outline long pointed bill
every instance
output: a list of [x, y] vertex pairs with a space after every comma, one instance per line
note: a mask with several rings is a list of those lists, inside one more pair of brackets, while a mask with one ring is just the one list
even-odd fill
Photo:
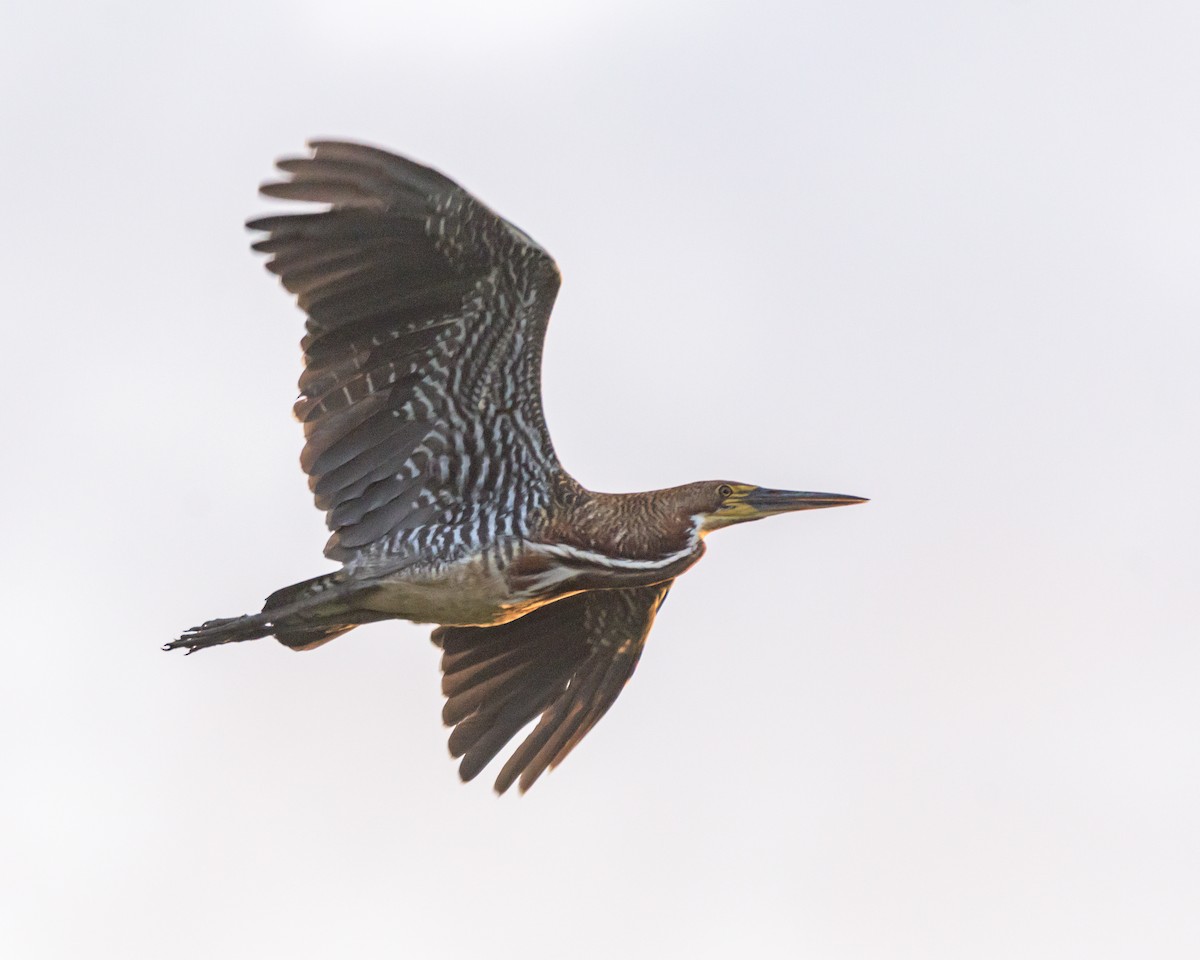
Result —
[[701, 522], [701, 533], [707, 533], [727, 526], [790, 512], [841, 506], [866, 502], [865, 498], [836, 494], [765, 489], [746, 484], [733, 484], [731, 493], [717, 510], [704, 516]]
[[866, 502], [866, 498], [846, 495], [814, 492], [803, 492], [754, 488], [745, 495], [743, 504], [756, 514], [754, 518], [795, 511], [827, 508]]

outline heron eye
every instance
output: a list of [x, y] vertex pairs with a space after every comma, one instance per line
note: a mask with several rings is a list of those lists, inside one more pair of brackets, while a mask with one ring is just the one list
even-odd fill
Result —
[[733, 494], [733, 490], [731, 486], [727, 484], [721, 484], [718, 488], [718, 495], [723, 499], [729, 498]]

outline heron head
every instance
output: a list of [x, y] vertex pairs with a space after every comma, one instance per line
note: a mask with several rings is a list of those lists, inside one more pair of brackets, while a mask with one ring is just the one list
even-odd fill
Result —
[[702, 535], [720, 528], [769, 516], [797, 511], [826, 508], [866, 502], [866, 498], [837, 494], [780, 490], [727, 481], [714, 481], [698, 485], [697, 495], [705, 504], [695, 515], [699, 521], [699, 530]]

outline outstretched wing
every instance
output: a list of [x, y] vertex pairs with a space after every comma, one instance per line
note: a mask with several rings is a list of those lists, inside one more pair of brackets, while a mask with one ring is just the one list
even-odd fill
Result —
[[308, 315], [299, 399], [294, 408], [307, 436], [301, 462], [332, 534], [325, 553], [345, 561], [362, 551], [395, 549], [397, 540], [423, 527], [457, 528], [456, 541], [496, 534], [482, 528], [490, 520], [519, 529], [559, 468], [544, 421], [540, 385], [541, 347], [560, 278], [552, 258], [529, 238], [443, 175], [399, 156], [353, 142], [315, 141], [309, 157], [280, 160], [277, 166], [291, 178], [262, 186], [264, 195], [331, 205], [320, 212], [263, 217], [247, 225], [268, 235], [252, 246], [273, 256], [267, 263]]
[[494, 787], [501, 794], [518, 780], [522, 793], [548, 768], [556, 767], [607, 711], [633, 673], [656, 614], [671, 586], [671, 581], [646, 587], [584, 592], [550, 604], [516, 620], [496, 627], [439, 627], [432, 633], [433, 642], [442, 648], [443, 692], [447, 697], [442, 719], [454, 728], [448, 741], [452, 756], [462, 757], [459, 772], [464, 781], [472, 780], [526, 724], [540, 715], [540, 721], [502, 767]]

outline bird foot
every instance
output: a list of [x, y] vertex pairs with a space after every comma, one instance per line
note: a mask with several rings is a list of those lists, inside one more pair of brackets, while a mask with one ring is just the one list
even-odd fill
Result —
[[254, 639], [269, 635], [274, 627], [271, 621], [260, 614], [258, 615], [213, 619], [186, 631], [177, 639], [164, 645], [162, 649], [167, 651], [184, 648], [189, 655], [200, 649], [232, 642], [237, 642]]

